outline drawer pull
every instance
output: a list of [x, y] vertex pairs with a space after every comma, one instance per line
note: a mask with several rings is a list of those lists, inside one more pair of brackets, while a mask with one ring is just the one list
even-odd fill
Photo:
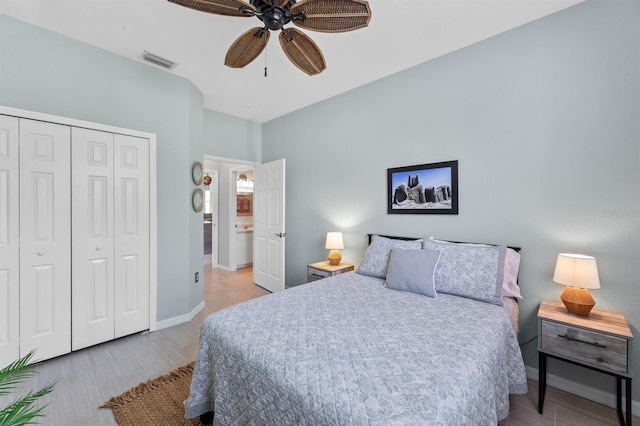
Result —
[[571, 337], [566, 334], [562, 335], [563, 334], [558, 334], [558, 337], [566, 339], [570, 341], [573, 341], [587, 344], [598, 347], [604, 349], [608, 348], [607, 347], [606, 345], [603, 345], [596, 342], [592, 342], [579, 339]]

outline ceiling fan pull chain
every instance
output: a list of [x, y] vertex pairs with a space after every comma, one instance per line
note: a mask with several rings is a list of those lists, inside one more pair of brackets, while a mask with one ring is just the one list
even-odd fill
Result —
[[264, 73], [264, 77], [267, 77], [267, 50], [268, 50], [265, 45], [264, 52], [265, 62]]

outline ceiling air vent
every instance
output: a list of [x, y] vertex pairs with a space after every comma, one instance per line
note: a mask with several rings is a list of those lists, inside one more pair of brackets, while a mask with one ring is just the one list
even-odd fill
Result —
[[158, 56], [146, 51], [142, 51], [144, 52], [140, 56], [140, 58], [155, 65], [168, 69], [174, 69], [177, 65], [176, 63], [167, 59]]

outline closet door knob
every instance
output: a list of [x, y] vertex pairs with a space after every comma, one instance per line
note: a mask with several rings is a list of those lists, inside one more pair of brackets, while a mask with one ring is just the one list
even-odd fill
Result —
[[101, 251], [102, 249], [102, 247], [101, 246], [97, 246], [96, 249], [97, 251]]
[[44, 255], [44, 251], [42, 250], [38, 250], [36, 254], [39, 256], [43, 256]]

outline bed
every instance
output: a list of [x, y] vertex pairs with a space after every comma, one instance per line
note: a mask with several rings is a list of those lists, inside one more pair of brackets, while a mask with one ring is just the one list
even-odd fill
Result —
[[306, 284], [232, 306], [209, 316], [203, 324], [189, 398], [185, 402], [186, 417], [191, 418], [214, 412], [214, 424], [227, 425], [264, 424], [291, 425], [397, 425], [418, 424], [441, 425], [495, 425], [509, 414], [509, 393], [527, 393], [526, 374], [517, 338], [517, 304], [514, 299], [521, 296], [516, 282], [507, 283], [507, 276], [517, 280], [517, 267], [507, 247], [416, 239], [399, 240], [375, 235], [358, 270]]

